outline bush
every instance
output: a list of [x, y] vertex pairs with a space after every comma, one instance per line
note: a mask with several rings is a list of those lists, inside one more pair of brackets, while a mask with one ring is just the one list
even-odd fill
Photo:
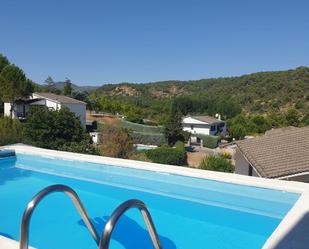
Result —
[[133, 142], [130, 131], [124, 128], [109, 125], [105, 125], [103, 131], [103, 144], [100, 148], [102, 155], [107, 156], [121, 158], [128, 158], [131, 153], [134, 151]]
[[147, 157], [145, 153], [146, 152], [140, 151], [135, 151], [129, 155], [129, 159], [134, 160], [142, 161], [146, 161], [148, 162], [150, 161]]
[[159, 133], [153, 133], [137, 132], [133, 132], [132, 135], [133, 142], [137, 144], [141, 144], [156, 145], [160, 146], [166, 143], [167, 142], [165, 137], [163, 134]]
[[234, 167], [230, 161], [223, 158], [224, 157], [218, 156], [207, 156], [209, 157], [205, 157], [201, 162], [199, 166], [199, 168], [206, 170], [218, 171], [223, 172], [232, 172], [234, 171]]
[[92, 146], [90, 136], [85, 131], [78, 117], [76, 117], [74, 113], [70, 112], [67, 108], [62, 108], [59, 110], [50, 110], [46, 107], [42, 106], [32, 106], [28, 112], [27, 121], [24, 126], [24, 138], [26, 143], [43, 148], [59, 150], [65, 150], [73, 152], [97, 154]]
[[185, 151], [185, 144], [181, 141], [177, 141], [175, 145], [175, 148], [180, 151]]
[[4, 118], [0, 118], [0, 146], [22, 142], [23, 138], [23, 127], [19, 120], [10, 118], [8, 117], [2, 117]]
[[166, 164], [175, 165], [180, 165], [178, 166], [186, 165], [186, 155], [185, 151], [168, 147], [161, 147], [154, 149], [145, 151], [146, 156], [153, 162], [156, 163]]
[[227, 151], [223, 151], [223, 153], [219, 155], [225, 159], [232, 159], [232, 154], [231, 153]]
[[230, 137], [235, 138], [237, 140], [243, 139], [246, 135], [246, 130], [244, 126], [240, 124], [236, 124], [231, 127], [230, 126], [229, 133]]
[[197, 138], [198, 137], [203, 140], [203, 146], [208, 148], [212, 148], [212, 149], [217, 147], [220, 139], [218, 136], [214, 136], [208, 135], [197, 134]]

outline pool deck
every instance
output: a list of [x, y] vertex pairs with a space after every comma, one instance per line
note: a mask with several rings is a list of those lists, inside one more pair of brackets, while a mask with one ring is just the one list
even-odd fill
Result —
[[[84, 161], [102, 164], [104, 164], [154, 171], [193, 177], [249, 186], [273, 189], [289, 192], [300, 193], [300, 197], [293, 207], [265, 243], [262, 249], [302, 249], [309, 248], [309, 184], [305, 183], [272, 179], [268, 179], [234, 174], [202, 170], [177, 166], [171, 166], [146, 162], [122, 159], [73, 153], [60, 151], [48, 150], [21, 144], [15, 145], [0, 147], [0, 149], [14, 149], [16, 153], [35, 154], [43, 156], [47, 156], [72, 160]], [[0, 248], [13, 249], [18, 249], [18, 243], [14, 243], [9, 239], [0, 236]], [[7, 247], [5, 243], [11, 243]]]

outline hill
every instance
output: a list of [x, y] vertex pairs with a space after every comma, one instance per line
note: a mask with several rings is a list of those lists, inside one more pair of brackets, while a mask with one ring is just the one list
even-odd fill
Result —
[[308, 111], [309, 105], [309, 67], [299, 67], [295, 69], [284, 71], [262, 72], [235, 77], [216, 78], [191, 81], [168, 81], [139, 84], [130, 83], [112, 84], [104, 85], [94, 91], [97, 96], [114, 97], [112, 98], [134, 103], [147, 103], [160, 100], [169, 99], [173, 97], [185, 96], [192, 99], [209, 98], [231, 100], [240, 105], [243, 112], [248, 113], [264, 113], [271, 110], [284, 111], [290, 108], [294, 108], [298, 109], [303, 113]]
[[[74, 91], [78, 91], [81, 92], [86, 91], [88, 92], [96, 90], [99, 87], [93, 86], [79, 86], [75, 84], [72, 84], [72, 87]], [[59, 90], [63, 91], [64, 87], [66, 83], [63, 81], [58, 81], [60, 82], [55, 82], [53, 85], [53, 87]]]

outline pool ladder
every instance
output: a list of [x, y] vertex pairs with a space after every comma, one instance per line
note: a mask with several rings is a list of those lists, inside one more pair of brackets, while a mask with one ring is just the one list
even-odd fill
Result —
[[141, 201], [136, 199], [132, 199], [124, 202], [116, 208], [106, 223], [103, 232], [100, 238], [84, 207], [80, 199], [75, 191], [71, 188], [65, 185], [53, 185], [45, 188], [38, 193], [33, 198], [28, 204], [23, 214], [20, 231], [20, 249], [28, 249], [29, 239], [29, 230], [31, 217], [35, 209], [42, 199], [43, 199], [48, 195], [55, 192], [63, 192], [69, 196], [73, 202], [90, 233], [93, 238], [98, 246], [99, 249], [108, 249], [112, 233], [118, 221], [123, 214], [128, 210], [132, 208], [137, 208], [141, 213], [143, 217], [144, 221], [146, 225], [155, 249], [162, 249], [162, 247], [156, 230], [150, 214], [145, 204]]

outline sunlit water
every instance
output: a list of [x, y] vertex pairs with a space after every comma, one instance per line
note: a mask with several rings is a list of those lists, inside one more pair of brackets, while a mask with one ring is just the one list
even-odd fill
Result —
[[[100, 234], [107, 219], [116, 207], [124, 201], [133, 198], [139, 199], [146, 203], [152, 216], [164, 249], [181, 248], [185, 249], [200, 248], [211, 248], [252, 249], [261, 247], [296, 201], [300, 195], [280, 191], [244, 186], [181, 176], [105, 165], [18, 154], [16, 158], [0, 159], [0, 234], [19, 241], [19, 230], [22, 213], [28, 202], [38, 191], [47, 186], [60, 183], [72, 187], [79, 195]], [[40, 203], [32, 218], [30, 230], [30, 245], [42, 249], [93, 249], [97, 248], [96, 244], [81, 220], [70, 199], [62, 193], [56, 193], [49, 196]], [[151, 241], [140, 213], [136, 210], [130, 210], [120, 220], [112, 236], [110, 249], [142, 249], [153, 248]]]

